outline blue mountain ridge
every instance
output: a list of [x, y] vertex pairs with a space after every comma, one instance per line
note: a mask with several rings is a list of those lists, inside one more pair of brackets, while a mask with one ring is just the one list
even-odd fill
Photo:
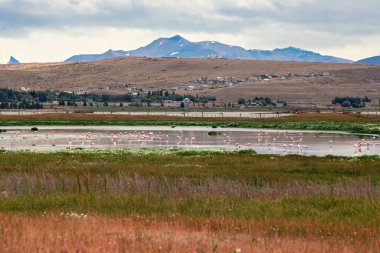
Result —
[[198, 58], [219, 57], [229, 59], [271, 60], [280, 61], [293, 61], [316, 62], [343, 63], [353, 63], [353, 61], [331, 56], [326, 56], [313, 52], [293, 47], [289, 47], [281, 49], [267, 50], [247, 50], [238, 46], [227, 45], [216, 41], [211, 41], [191, 42], [177, 34], [176, 36], [168, 38], [160, 38], [155, 40], [146, 46], [135, 49], [137, 50], [125, 51], [121, 50], [117, 51], [110, 50], [101, 54], [77, 55], [71, 57], [66, 60], [66, 62], [73, 62], [92, 61], [118, 57], [132, 56], [137, 57], [141, 57], [160, 58], [165, 57], [188, 58]]
[[6, 64], [15, 65], [20, 64], [20, 63], [17, 59], [12, 56], [11, 55], [9, 62]]
[[359, 64], [367, 64], [376, 65], [380, 65], [380, 56], [376, 56], [372, 57], [360, 60], [354, 63]]

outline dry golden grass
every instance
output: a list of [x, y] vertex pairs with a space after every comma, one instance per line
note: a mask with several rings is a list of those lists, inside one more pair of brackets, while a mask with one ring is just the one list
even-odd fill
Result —
[[[53, 252], [76, 252], [80, 253], [87, 252], [271, 252], [276, 253], [295, 252], [308, 252], [312, 253], [323, 252], [380, 252], [380, 237], [375, 237], [370, 239], [362, 240], [354, 237], [347, 239], [316, 237], [291, 237], [265, 233], [265, 227], [273, 225], [269, 223], [249, 223], [250, 230], [235, 231], [223, 229], [213, 229], [209, 224], [216, 221], [194, 219], [196, 222], [184, 221], [177, 217], [173, 217], [165, 219], [136, 217], [132, 218], [122, 218], [90, 215], [86, 218], [71, 217], [57, 214], [34, 216], [15, 214], [0, 214], [0, 251], [4, 253]], [[238, 225], [234, 221], [218, 220], [222, 224]], [[274, 232], [277, 227], [273, 227]]]
[[368, 96], [372, 98], [373, 103], [369, 103], [368, 105], [376, 105], [380, 97], [379, 80], [375, 83], [367, 81], [356, 81], [349, 78], [341, 79], [336, 77], [334, 78], [302, 79], [283, 81], [276, 81], [253, 83], [245, 83], [234, 86], [221, 89], [217, 89], [198, 92], [198, 96], [215, 96], [218, 100], [226, 102], [234, 101], [235, 102], [240, 98], [245, 98], [247, 99], [257, 97], [267, 96], [274, 100], [278, 99], [288, 102], [290, 105], [295, 106], [315, 105], [322, 108], [326, 105], [331, 104], [332, 99], [336, 97], [350, 96], [355, 97], [363, 97]]
[[233, 76], [243, 80], [254, 75], [276, 73], [280, 75], [291, 72], [303, 75], [307, 72], [314, 71], [322, 72], [327, 71], [331, 72], [332, 76], [325, 78], [299, 78], [287, 81], [276, 81], [238, 85], [234, 87], [206, 91], [205, 95], [215, 95], [219, 100], [230, 101], [235, 100], [240, 97], [269, 96], [273, 99], [281, 99], [291, 103], [304, 102], [329, 103], [333, 97], [345, 95], [352, 96], [361, 96], [370, 95], [376, 102], [380, 96], [380, 90], [376, 88], [380, 80], [379, 67], [350, 64], [315, 63], [293, 62], [235, 60], [183, 59], [160, 59], [138, 58], [117, 58], [94, 62], [74, 63], [24, 64], [14, 66], [0, 65], [0, 83], [2, 87], [8, 87], [18, 89], [23, 86], [38, 90], [55, 89], [68, 91], [85, 89], [91, 92], [101, 92], [98, 87], [111, 86], [114, 93], [123, 93], [127, 91], [121, 88], [123, 84], [128, 83], [139, 88], [154, 90], [162, 88], [170, 88], [177, 85], [189, 85], [190, 81], [198, 79], [204, 76], [214, 79], [219, 76]]

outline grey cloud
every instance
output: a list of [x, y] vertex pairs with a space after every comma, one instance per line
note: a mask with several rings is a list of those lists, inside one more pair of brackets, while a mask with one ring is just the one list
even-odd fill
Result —
[[54, 28], [80, 26], [99, 26], [120, 27], [160, 29], [178, 29], [191, 31], [200, 29], [213, 30], [220, 30], [220, 23], [207, 20], [202, 17], [195, 14], [187, 13], [186, 10], [177, 10], [172, 6], [167, 6], [163, 5], [162, 8], [156, 7], [141, 1], [132, 1], [130, 5], [125, 8], [118, 8], [112, 5], [112, 1], [106, 1], [100, 2], [95, 4], [96, 10], [94, 13], [82, 13], [76, 8], [80, 8], [80, 2], [71, 0], [65, 5], [63, 5], [63, 9], [58, 9], [53, 5], [46, 5], [36, 1], [33, 5], [31, 1], [21, 0], [9, 2], [0, 4], [0, 28], [3, 32], [0, 36], [7, 31], [16, 31], [19, 29], [26, 32], [28, 28]]
[[289, 1], [273, 0], [272, 3], [273, 7], [264, 9], [250, 8], [243, 8], [227, 6], [221, 6], [217, 8], [217, 12], [227, 16], [232, 16], [252, 24], [263, 25], [270, 23], [275, 23], [287, 25], [299, 25], [311, 30], [324, 31], [328, 31], [345, 34], [358, 33], [366, 34], [373, 33], [379, 33], [380, 17], [377, 12], [380, 8], [380, 1], [374, 0], [364, 0], [360, 1], [352, 0], [339, 1], [324, 0], [314, 1], [310, 0], [301, 1], [297, 4], [291, 5]]
[[286, 0], [267, 0], [272, 4], [266, 5], [251, 4], [253, 0], [239, 0], [245, 3], [243, 8], [232, 1], [222, 0], [195, 1], [179, 0], [175, 1], [163, 0], [157, 0], [153, 3], [147, 0], [126, 0], [122, 1], [108, 0], [104, 1], [92, 0], [52, 0], [48, 1], [36, 0], [0, 0], [0, 36], [5, 37], [20, 33], [27, 33], [29, 29], [58, 29], [66, 27], [98, 27], [96, 26], [139, 28], [145, 28], [171, 31], [213, 33], [227, 33], [232, 34], [255, 29], [259, 29], [274, 24], [288, 26], [298, 26], [304, 29], [350, 35], [355, 34], [377, 34], [380, 23], [380, 16], [377, 12], [380, 8], [380, 1], [376, 0], [339, 0], [334, 2], [327, 0]]

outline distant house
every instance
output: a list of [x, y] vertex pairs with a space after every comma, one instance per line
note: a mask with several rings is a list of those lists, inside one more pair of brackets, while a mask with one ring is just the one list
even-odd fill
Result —
[[318, 75], [318, 73], [313, 71], [311, 72], [307, 72], [305, 75], [305, 77], [317, 77]]
[[191, 103], [192, 101], [188, 98], [184, 98], [181, 102], [185, 104], [187, 103]]
[[255, 82], [259, 81], [259, 78], [254, 76], [250, 76], [252, 77], [249, 77], [247, 81], [250, 82]]
[[188, 87], [184, 86], [176, 86], [171, 89], [174, 91], [184, 91], [188, 89]]
[[177, 90], [182, 91], [184, 91], [188, 89], [188, 87], [184, 86], [179, 86], [178, 85]]
[[30, 90], [30, 88], [21, 87], [20, 90], [24, 92], [29, 92]]
[[202, 85], [201, 86], [201, 90], [208, 90], [209, 89], [209, 85], [205, 84], [204, 84]]

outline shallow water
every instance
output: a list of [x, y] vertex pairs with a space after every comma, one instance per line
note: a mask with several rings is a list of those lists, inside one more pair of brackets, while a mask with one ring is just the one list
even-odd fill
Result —
[[[210, 127], [172, 127], [156, 126], [152, 127], [144, 126], [139, 127], [121, 126], [40, 126], [37, 132], [31, 131], [30, 127], [1, 127], [8, 131], [0, 134], [0, 149], [5, 150], [18, 151], [22, 150], [39, 151], [54, 151], [79, 148], [88, 149], [150, 148], [170, 148], [174, 147], [191, 148], [205, 148], [233, 150], [242, 149], [252, 149], [261, 154], [291, 154], [325, 156], [330, 155], [348, 156], [367, 155], [380, 155], [380, 140], [378, 136], [367, 135], [361, 136], [339, 132], [293, 131], [258, 129], [222, 128], [214, 129]], [[213, 131], [215, 135], [209, 135]]]

